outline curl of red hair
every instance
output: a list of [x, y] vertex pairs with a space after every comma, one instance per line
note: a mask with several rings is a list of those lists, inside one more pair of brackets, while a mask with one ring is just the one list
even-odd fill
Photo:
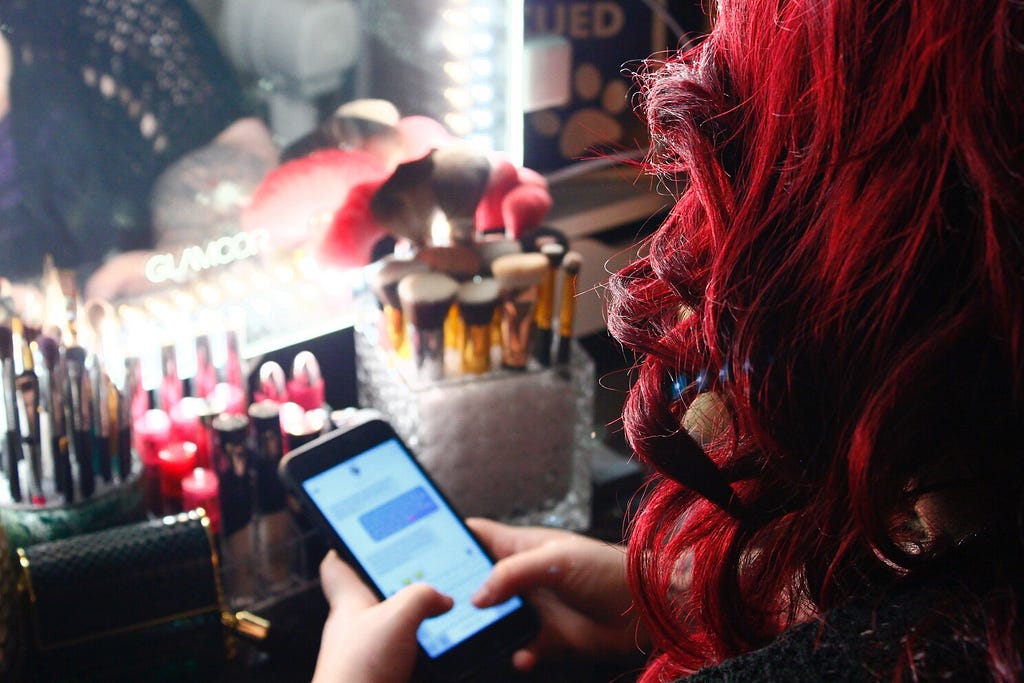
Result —
[[990, 669], [997, 680], [1018, 680], [1022, 672], [1022, 626], [1012, 619], [1020, 603], [1024, 364], [1024, 8], [1011, 0], [936, 3], [929, 0], [720, 0], [713, 28], [701, 44], [639, 74], [643, 107], [653, 137], [648, 167], [680, 192], [665, 224], [648, 240], [646, 254], [611, 279], [610, 331], [643, 358], [623, 416], [627, 437], [640, 458], [664, 463], [665, 413], [681, 416], [691, 398], [670, 392], [670, 378], [723, 368], [719, 390], [729, 408], [731, 427], [706, 449], [750, 513], [735, 518], [666, 476], [653, 488], [630, 531], [631, 580], [658, 646], [644, 680], [665, 680], [759, 647], [798, 621], [808, 608], [825, 611], [886, 580], [926, 571], [935, 557], [908, 552], [893, 527], [914, 509], [913, 489], [952, 473], [971, 472], [987, 519], [1006, 536], [999, 560], [980, 556], [977, 567], [994, 584], [978, 603], [1000, 594], [1003, 608], [986, 612]]

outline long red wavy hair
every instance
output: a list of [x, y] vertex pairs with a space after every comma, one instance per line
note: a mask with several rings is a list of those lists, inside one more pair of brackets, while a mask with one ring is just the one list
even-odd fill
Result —
[[[645, 680], [678, 676], [761, 646], [810, 613], [826, 610], [896, 578], [911, 578], [939, 562], [955, 538], [937, 537], [924, 548], [901, 535], [926, 490], [955, 489], [972, 528], [997, 537], [1000, 551], [976, 557], [976, 603], [984, 616], [990, 669], [998, 680], [1017, 680], [1022, 671], [1022, 626], [1013, 619], [1020, 597], [1024, 447], [1024, 7], [1014, 0], [888, 0], [720, 0], [712, 29], [699, 46], [647, 67], [640, 76], [642, 108], [653, 136], [648, 165], [677, 197], [666, 223], [645, 243], [644, 255], [610, 280], [609, 330], [641, 357], [622, 420], [631, 448], [661, 473], [630, 529], [631, 580], [658, 646]], [[696, 394], [707, 389], [719, 396], [729, 416], [702, 450], [679, 426]]]

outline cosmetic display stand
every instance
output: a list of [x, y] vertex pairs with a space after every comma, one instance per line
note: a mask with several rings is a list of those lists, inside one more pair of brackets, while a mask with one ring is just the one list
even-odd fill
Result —
[[592, 424], [595, 380], [592, 360], [574, 343], [567, 367], [543, 367], [532, 360], [525, 370], [502, 370], [498, 351], [491, 371], [476, 375], [456, 375], [436, 381], [419, 381], [408, 358], [386, 350], [375, 322], [358, 325], [355, 332], [356, 368], [360, 406], [383, 412], [462, 515], [491, 517], [518, 524], [539, 524], [583, 531], [591, 523], [591, 484], [590, 456], [594, 441]]

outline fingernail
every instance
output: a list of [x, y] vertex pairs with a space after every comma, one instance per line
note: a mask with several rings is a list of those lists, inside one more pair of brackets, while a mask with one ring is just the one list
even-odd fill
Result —
[[474, 604], [483, 605], [489, 604], [492, 593], [490, 589], [485, 585], [484, 585], [474, 593], [471, 599]]

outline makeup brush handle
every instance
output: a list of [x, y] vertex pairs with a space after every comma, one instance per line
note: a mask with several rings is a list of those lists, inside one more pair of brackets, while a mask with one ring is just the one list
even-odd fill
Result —
[[9, 486], [11, 498], [14, 502], [22, 502], [23, 499], [18, 468], [21, 451], [21, 442], [20, 435], [14, 430], [8, 429], [5, 438], [6, 440], [4, 453], [5, 457], [5, 468]]

